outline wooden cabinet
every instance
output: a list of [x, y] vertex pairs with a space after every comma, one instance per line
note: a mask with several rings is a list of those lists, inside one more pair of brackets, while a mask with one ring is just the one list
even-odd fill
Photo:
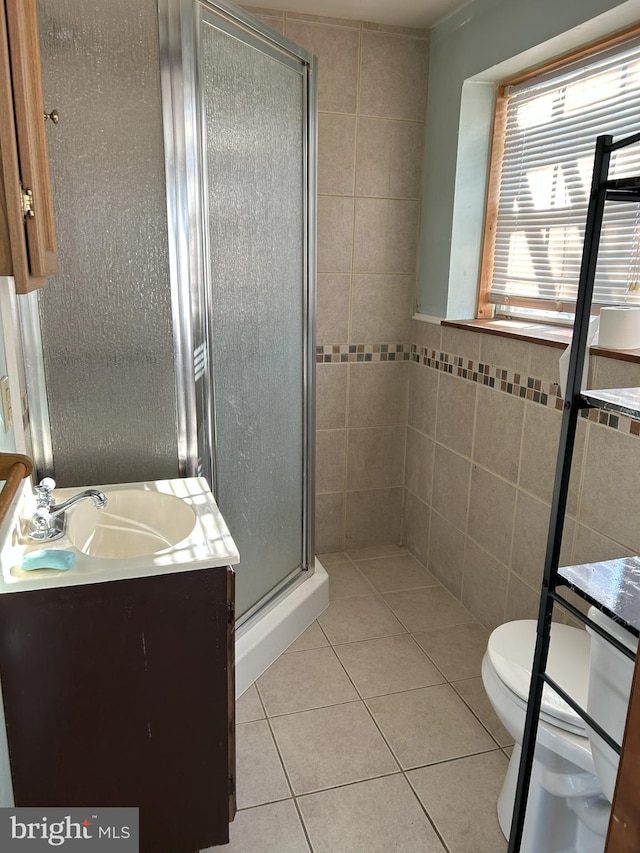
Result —
[[640, 673], [640, 658], [637, 657], [622, 749], [607, 838], [606, 853], [636, 853], [640, 848]]
[[0, 275], [14, 275], [17, 293], [27, 293], [46, 284], [47, 277], [57, 272], [57, 261], [52, 201], [46, 140], [45, 113], [43, 102], [35, 0], [0, 0]]
[[15, 802], [20, 806], [134, 806], [140, 809], [140, 853], [192, 853], [228, 841], [228, 823], [235, 813], [233, 642], [233, 571], [224, 567], [113, 582], [2, 595], [0, 599], [0, 668]]

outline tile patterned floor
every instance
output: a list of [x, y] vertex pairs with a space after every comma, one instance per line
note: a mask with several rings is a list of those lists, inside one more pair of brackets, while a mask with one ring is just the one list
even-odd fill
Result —
[[230, 853], [470, 853], [502, 853], [507, 849], [496, 820], [495, 803], [506, 769], [511, 739], [494, 715], [482, 687], [479, 667], [489, 633], [406, 551], [396, 546], [320, 556], [330, 575], [331, 605], [237, 702], [237, 785], [239, 810], [231, 830]]

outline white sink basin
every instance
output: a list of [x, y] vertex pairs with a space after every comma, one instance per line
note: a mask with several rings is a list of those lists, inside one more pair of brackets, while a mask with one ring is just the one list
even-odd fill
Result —
[[78, 550], [90, 556], [112, 559], [122, 559], [155, 554], [175, 546], [192, 532], [196, 522], [196, 515], [191, 506], [180, 498], [159, 492], [126, 490], [108, 491], [108, 502], [105, 508], [99, 509], [89, 499], [68, 511], [67, 522], [69, 539]]
[[[61, 538], [45, 543], [32, 542], [28, 537], [29, 522], [35, 510], [35, 498], [29, 481], [25, 479], [22, 493], [0, 526], [0, 594], [111, 581], [233, 565], [239, 562], [238, 552], [205, 478], [180, 478], [168, 480], [95, 486], [107, 495], [107, 506], [98, 510], [91, 500], [82, 501], [68, 509], [66, 530]], [[58, 560], [52, 560], [52, 566], [28, 570], [22, 567], [26, 558], [38, 557], [44, 551], [64, 551], [59, 557], [69, 561], [69, 566], [63, 571]], [[84, 488], [80, 487], [54, 491], [55, 502], [61, 503]], [[48, 552], [43, 557], [50, 561]]]

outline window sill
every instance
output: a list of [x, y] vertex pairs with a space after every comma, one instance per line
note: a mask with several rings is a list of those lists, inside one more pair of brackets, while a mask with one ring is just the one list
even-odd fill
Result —
[[[479, 333], [505, 337], [564, 350], [571, 341], [572, 335], [572, 328], [502, 319], [490, 320], [442, 320], [441, 325]], [[616, 350], [594, 346], [589, 349], [592, 355], [640, 364], [640, 349], [626, 350]]]

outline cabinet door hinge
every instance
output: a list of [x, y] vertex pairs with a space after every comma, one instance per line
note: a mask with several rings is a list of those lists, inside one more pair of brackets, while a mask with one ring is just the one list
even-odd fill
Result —
[[229, 624], [235, 622], [235, 601], [227, 601], [228, 619]]
[[20, 197], [22, 214], [25, 219], [32, 219], [35, 217], [35, 213], [33, 199], [33, 191], [29, 188], [23, 188], [22, 184], [20, 184]]

